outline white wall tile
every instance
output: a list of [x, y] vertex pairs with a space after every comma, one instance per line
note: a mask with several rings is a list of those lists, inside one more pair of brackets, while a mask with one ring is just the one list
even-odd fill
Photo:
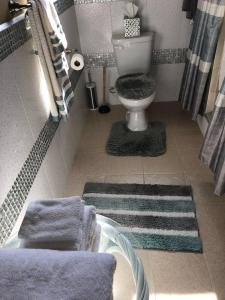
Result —
[[61, 154], [59, 149], [60, 143], [59, 137], [57, 133], [56, 133], [50, 146], [43, 162], [43, 165], [46, 170], [47, 177], [49, 184], [50, 190], [53, 197], [59, 197], [63, 195], [64, 190], [68, 173], [68, 172], [64, 159]]
[[[114, 68], [110, 68], [108, 71], [109, 84], [108, 88], [113, 88], [115, 87], [115, 83], [117, 79], [119, 76], [117, 68], [116, 67]], [[109, 91], [109, 103], [112, 105], [121, 104], [118, 98], [118, 97], [117, 93], [110, 93]]]
[[113, 51], [111, 40], [112, 33], [110, 11], [110, 3], [102, 3], [98, 4], [93, 2], [92, 4], [80, 5], [76, 5], [76, 12], [78, 23], [78, 28], [80, 36], [81, 46], [83, 52], [109, 52]]
[[17, 85], [15, 84], [16, 80], [14, 69], [16, 55], [16, 51], [15, 54], [10, 56], [0, 64], [0, 97], [1, 101], [0, 118], [0, 141], [1, 145], [0, 154], [0, 160], [1, 164], [0, 173], [0, 180], [3, 187], [4, 193], [0, 195], [1, 201], [6, 195], [6, 190], [8, 191], [15, 179], [18, 173], [30, 151], [34, 142], [34, 140], [29, 123], [26, 116], [23, 105], [21, 101]]
[[[106, 101], [113, 105], [115, 104], [119, 104], [118, 100], [116, 95], [110, 93], [109, 89], [112, 87], [114, 87], [116, 79], [119, 77], [118, 72], [116, 67], [109, 67], [111, 68], [107, 68], [106, 75]], [[101, 105], [103, 100], [103, 68], [99, 67], [101, 68], [94, 68], [90, 70], [92, 79], [96, 84], [96, 88], [97, 94], [98, 105]], [[87, 79], [87, 72], [86, 75], [86, 81]]]
[[157, 87], [156, 92], [156, 96], [155, 101], [165, 102], [166, 101], [177, 101], [179, 96], [180, 87], [182, 79], [184, 67], [184, 64], [165, 64], [161, 65], [158, 65], [154, 67], [153, 68], [153, 75], [156, 81]]
[[[157, 86], [156, 97], [155, 101], [161, 101], [159, 102], [168, 101], [177, 101], [178, 99], [182, 77], [183, 76], [184, 64], [164, 64], [152, 66], [151, 72], [153, 77], [156, 81]], [[112, 68], [107, 68], [107, 82], [106, 86], [107, 90], [107, 100], [111, 105], [115, 105], [120, 104], [117, 93], [114, 94], [110, 93], [109, 89], [115, 86], [115, 82], [119, 76], [118, 72], [116, 67]], [[91, 69], [92, 80], [96, 82], [98, 98], [98, 104], [100, 105], [102, 102], [103, 89], [102, 78], [102, 68]]]
[[[135, 4], [139, 6], [139, 14], [141, 18], [142, 30], [148, 30], [155, 31], [155, 49], [182, 48], [188, 47], [192, 28], [190, 21], [186, 19], [186, 15], [182, 10], [182, 0], [173, 0], [168, 2], [168, 0], [135, 0]], [[109, 51], [113, 51], [111, 40], [112, 33], [124, 33], [123, 25], [124, 11], [126, 1], [116, 1], [109, 4], [92, 4], [76, 5], [76, 11], [78, 18], [78, 23], [81, 40], [81, 46], [83, 52], [91, 53]], [[183, 65], [160, 65], [154, 66], [158, 88], [157, 99], [161, 101], [173, 101], [177, 99], [182, 75]], [[102, 101], [102, 68], [97, 68], [92, 70], [93, 79], [96, 83], [99, 103], [100, 105]], [[118, 74], [115, 68], [110, 68], [109, 72], [112, 78], [108, 80], [108, 87], [113, 86]], [[111, 104], [118, 104], [118, 97], [114, 94], [109, 94], [108, 99]], [[109, 7], [110, 8], [111, 26], [109, 20]], [[167, 74], [171, 71], [170, 75]]]
[[49, 183], [48, 178], [46, 172], [45, 166], [43, 165], [42, 165], [36, 177], [33, 185], [29, 193], [27, 200], [28, 202], [31, 201], [45, 199], [50, 199], [54, 196], [53, 195], [51, 192]]
[[75, 92], [75, 100], [70, 112], [69, 120], [65, 121], [62, 120], [58, 128], [44, 160], [41, 168], [35, 181], [29, 196], [29, 199], [39, 199], [47, 194], [50, 197], [59, 197], [64, 195], [65, 186], [68, 179], [69, 173], [72, 167], [73, 159], [80, 140], [82, 130], [86, 120], [87, 112], [86, 97], [84, 85], [84, 74], [82, 74], [76, 87]]
[[18, 93], [26, 113], [26, 116], [30, 125], [34, 139], [37, 138], [41, 130], [49, 115], [50, 111], [48, 103], [49, 95], [44, 76], [39, 60], [39, 57], [32, 52], [33, 42], [34, 41], [30, 40], [23, 45], [23, 46], [19, 48], [9, 57], [13, 59], [15, 65], [14, 70], [15, 78], [15, 83], [18, 89]]
[[83, 127], [85, 124], [88, 109], [87, 108], [87, 103], [85, 87], [84, 73], [83, 72], [80, 78], [75, 90], [75, 100], [70, 112], [69, 118], [66, 122], [62, 121], [57, 131], [58, 137], [60, 141], [59, 146], [60, 152], [65, 162], [68, 172], [71, 170], [74, 157], [79, 144]]
[[112, 27], [112, 33], [123, 33], [124, 31], [123, 21], [125, 9], [125, 1], [115, 1], [117, 2], [112, 2], [110, 6], [111, 17]]
[[[46, 96], [41, 69], [38, 56], [34, 55], [32, 51], [33, 42], [31, 39], [0, 63], [0, 97], [1, 101], [0, 118], [0, 141], [1, 145], [0, 152], [0, 205], [5, 198], [26, 159], [33, 145], [45, 123], [49, 115], [49, 111], [45, 106]], [[38, 173], [28, 197], [28, 200], [35, 199], [57, 197], [63, 195], [70, 166], [77, 147], [87, 112], [86, 97], [84, 86], [84, 75], [82, 75], [75, 91], [76, 99], [70, 113], [69, 121], [60, 125], [42, 165]], [[76, 16], [73, 6], [60, 16], [68, 41], [69, 48], [79, 48], [78, 31], [76, 27]], [[23, 212], [20, 217], [14, 231], [15, 233], [23, 217]]]
[[[0, 178], [1, 182], [0, 189], [0, 205], [1, 205], [6, 197], [9, 190], [12, 184], [11, 178], [10, 177], [8, 173], [8, 170], [5, 170], [5, 166], [0, 165]], [[1, 160], [1, 156], [0, 158]]]
[[[155, 48], [159, 49], [172, 48], [184, 48], [188, 46], [192, 29], [192, 25], [190, 25], [190, 21], [186, 19], [186, 15], [182, 10], [182, 0], [175, 0], [168, 2], [168, 0], [135, 0], [136, 5], [139, 7], [139, 14], [141, 18], [142, 30], [151, 30], [156, 32]], [[124, 33], [123, 22], [126, 1], [116, 1], [109, 4], [93, 4], [77, 5], [76, 10], [78, 18], [78, 23], [81, 40], [81, 44], [83, 52], [99, 52], [112, 50], [111, 43], [111, 37], [112, 33]], [[109, 16], [111, 19], [111, 25], [110, 27]], [[110, 8], [110, 17], [109, 14], [109, 6]]]
[[145, 18], [144, 26], [146, 29], [155, 31], [156, 35], [155, 44], [155, 48], [159, 49], [174, 48], [184, 48], [188, 46], [190, 35], [191, 27], [190, 23], [186, 19], [186, 15], [182, 11], [182, 0], [175, 0], [171, 1], [165, 0], [152, 0], [147, 2], [146, 13], [148, 14], [148, 18]]
[[73, 48], [78, 50], [79, 51], [81, 50], [80, 43], [80, 38], [78, 30], [77, 21], [77, 20], [74, 7], [72, 6], [59, 16], [62, 26], [66, 35], [68, 44], [68, 48]]

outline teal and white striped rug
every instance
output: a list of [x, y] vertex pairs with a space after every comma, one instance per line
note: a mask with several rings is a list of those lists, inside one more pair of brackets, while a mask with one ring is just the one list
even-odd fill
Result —
[[193, 201], [192, 190], [191, 186], [157, 185], [131, 184], [90, 183], [86, 183], [84, 188], [83, 197], [87, 204], [96, 206], [97, 213], [112, 219], [120, 224], [120, 229], [129, 240], [135, 248], [150, 249], [155, 249], [175, 251], [202, 252], [202, 243], [199, 234], [198, 226], [196, 218], [195, 206]]

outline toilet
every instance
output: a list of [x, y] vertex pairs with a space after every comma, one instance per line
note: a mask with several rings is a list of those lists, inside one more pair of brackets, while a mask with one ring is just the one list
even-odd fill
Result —
[[154, 36], [154, 32], [145, 32], [138, 37], [126, 38], [122, 35], [113, 35], [112, 39], [118, 71], [120, 76], [116, 81], [115, 87], [117, 91], [119, 100], [127, 108], [127, 127], [132, 131], [143, 131], [147, 129], [148, 125], [148, 121], [146, 117], [145, 110], [151, 103], [154, 100], [155, 96], [156, 85], [154, 80], [149, 75], [151, 63], [152, 52]]

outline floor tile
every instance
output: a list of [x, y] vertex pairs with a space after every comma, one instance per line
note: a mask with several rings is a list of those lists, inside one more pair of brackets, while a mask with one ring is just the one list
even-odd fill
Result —
[[203, 245], [204, 255], [209, 270], [213, 285], [215, 289], [217, 296], [218, 300], [225, 300], [225, 286], [224, 282], [225, 274], [225, 234], [224, 236], [225, 228], [225, 203], [221, 203], [219, 204], [208, 204], [207, 206], [199, 205], [197, 210], [199, 227], [200, 227], [200, 233], [203, 241]]
[[71, 176], [68, 182], [65, 193], [66, 196], [79, 195], [80, 197], [83, 193], [85, 183], [90, 182], [104, 182], [104, 176], [98, 176], [92, 175], [94, 176], [88, 176], [89, 175], [80, 177], [75, 176]]
[[186, 182], [192, 186], [193, 190], [194, 198], [197, 203], [201, 203], [206, 205], [212, 203], [225, 203], [225, 196], [220, 197], [214, 194], [214, 187], [215, 189], [213, 175], [207, 172], [207, 174], [200, 174], [202, 175], [196, 174], [190, 174], [192, 175], [187, 174], [185, 175], [186, 179]]
[[92, 175], [105, 175], [107, 170], [108, 157], [107, 156], [104, 152], [80, 152], [76, 155], [75, 159], [73, 169], [74, 167], [74, 174], [77, 174], [77, 176]]
[[96, 128], [96, 126], [94, 126], [89, 129], [84, 130], [84, 134], [83, 135], [79, 146], [79, 150], [82, 152], [104, 151], [105, 151], [105, 147], [106, 141], [108, 137], [109, 133], [109, 129], [105, 128]]
[[151, 267], [149, 256], [151, 255], [151, 251], [147, 250], [143, 250], [137, 249], [135, 251], [141, 260], [142, 263], [144, 267], [144, 271], [146, 280], [147, 281], [150, 295], [149, 300], [154, 300], [156, 299], [155, 286], [155, 282], [154, 277], [153, 270]]
[[133, 175], [109, 175], [105, 176], [105, 182], [110, 183], [130, 183], [143, 184], [144, 182], [144, 178], [143, 174], [137, 174]]
[[206, 298], [195, 297], [196, 295], [207, 294], [214, 295], [214, 291], [206, 263], [202, 254], [180, 253], [169, 253], [161, 251], [152, 251], [149, 255], [150, 265], [153, 272], [155, 288], [156, 299], [180, 299], [178, 300], [187, 299], [192, 299], [192, 294], [194, 297], [193, 299], [197, 299], [201, 300]]
[[144, 174], [152, 174], [167, 173], [165, 174], [172, 173], [181, 173], [182, 171], [182, 166], [181, 161], [176, 150], [176, 148], [169, 148], [166, 153], [160, 156], [156, 157], [146, 157], [142, 158], [142, 162], [144, 171]]
[[179, 148], [178, 149], [178, 154], [180, 158], [182, 163], [182, 167], [183, 171], [187, 173], [189, 175], [199, 174], [200, 175], [205, 175], [210, 174], [210, 172], [209, 168], [202, 163], [199, 159], [199, 153], [198, 149], [194, 148], [188, 148], [184, 146], [185, 147]]
[[136, 291], [134, 282], [130, 266], [126, 259], [120, 254], [116, 253], [113, 254], [115, 255], [117, 262], [117, 266], [116, 271], [114, 276], [113, 295], [113, 300], [117, 300], [128, 299], [132, 300], [134, 296]]
[[170, 174], [150, 174], [152, 175], [145, 174], [144, 176], [144, 180], [145, 184], [153, 184], [178, 185], [186, 185], [186, 181], [185, 176], [183, 173], [172, 173], [174, 174], [168, 173]]
[[199, 152], [201, 148], [203, 142], [203, 138], [200, 132], [191, 130], [189, 130], [183, 131], [181, 130], [176, 133], [175, 138], [176, 145], [179, 149], [180, 147], [191, 148], [196, 148], [196, 152]]
[[109, 175], [126, 175], [139, 174], [143, 174], [143, 170], [141, 158], [136, 156], [132, 157], [128, 157], [114, 156], [108, 155], [107, 158], [107, 169], [106, 174]]
[[[201, 163], [198, 157], [203, 138], [197, 125], [191, 118], [190, 113], [183, 111], [179, 103], [172, 102], [168, 103], [154, 103], [148, 108], [147, 115], [150, 120], [162, 121], [166, 124], [167, 136], [167, 153], [158, 157], [118, 157], [105, 154], [105, 144], [113, 123], [125, 119], [125, 109], [121, 106], [113, 106], [110, 114], [89, 113], [87, 123], [84, 129], [82, 140], [75, 159], [73, 169], [66, 190], [66, 195], [82, 195], [84, 185], [87, 181], [100, 182], [125, 183], [168, 184], [188, 184], [192, 185], [197, 217], [201, 238], [203, 242], [203, 254], [189, 253], [174, 253], [162, 251], [144, 250], [136, 250], [143, 263], [151, 294], [150, 300], [225, 300], [225, 286], [224, 282], [225, 272], [225, 197], [219, 197], [214, 194], [214, 185], [213, 176], [209, 169]], [[134, 292], [134, 286], [128, 264], [121, 257], [117, 257], [118, 263], [114, 287], [114, 300], [131, 300]]]

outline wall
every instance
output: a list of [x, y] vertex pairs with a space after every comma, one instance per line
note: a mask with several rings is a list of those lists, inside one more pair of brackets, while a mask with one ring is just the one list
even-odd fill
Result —
[[[174, 101], [178, 99], [179, 89], [184, 66], [184, 51], [188, 46], [192, 27], [182, 11], [182, 0], [136, 0], [136, 4], [140, 7], [140, 12], [143, 30], [151, 30], [156, 32], [154, 58], [154, 64], [152, 67], [152, 73], [157, 82], [157, 92], [156, 101]], [[81, 41], [81, 48], [84, 53], [96, 58], [96, 53], [99, 58], [103, 54], [112, 54], [113, 50], [111, 41], [112, 33], [123, 32], [123, 18], [125, 1], [117, 1], [101, 3], [97, 0], [92, 3], [87, 3], [93, 1], [85, 0], [80, 0], [75, 7], [78, 21], [78, 25]], [[102, 68], [92, 68], [93, 77], [98, 82], [98, 94], [101, 101], [102, 90]], [[115, 67], [108, 68], [108, 87], [113, 86], [114, 82], [118, 75]], [[113, 104], [117, 103], [117, 97], [109, 94], [110, 100]]]
[[[26, 175], [32, 177], [36, 170], [35, 168], [29, 170], [25, 163], [33, 146], [44, 126], [49, 116], [48, 99], [48, 92], [39, 62], [38, 56], [34, 55], [32, 51], [33, 45], [32, 39], [30, 39], [6, 58], [0, 62], [0, 98], [1, 102], [0, 119], [0, 141], [1, 145], [0, 154], [0, 205], [7, 198], [15, 208], [19, 207], [20, 192], [27, 187], [17, 187], [14, 182], [21, 170], [25, 170]], [[84, 84], [84, 74], [82, 73], [75, 89], [75, 101], [71, 109], [70, 116], [67, 122], [61, 121], [52, 141], [38, 173], [28, 197], [29, 200], [33, 199], [54, 197], [63, 195], [65, 185], [79, 141], [81, 133], [85, 120], [87, 111]], [[59, 16], [67, 37], [69, 47], [80, 49], [80, 44], [79, 37], [74, 9], [73, 5]], [[34, 154], [34, 163], [38, 153]], [[23, 179], [19, 178], [23, 184]], [[11, 194], [11, 198], [7, 195]]]

